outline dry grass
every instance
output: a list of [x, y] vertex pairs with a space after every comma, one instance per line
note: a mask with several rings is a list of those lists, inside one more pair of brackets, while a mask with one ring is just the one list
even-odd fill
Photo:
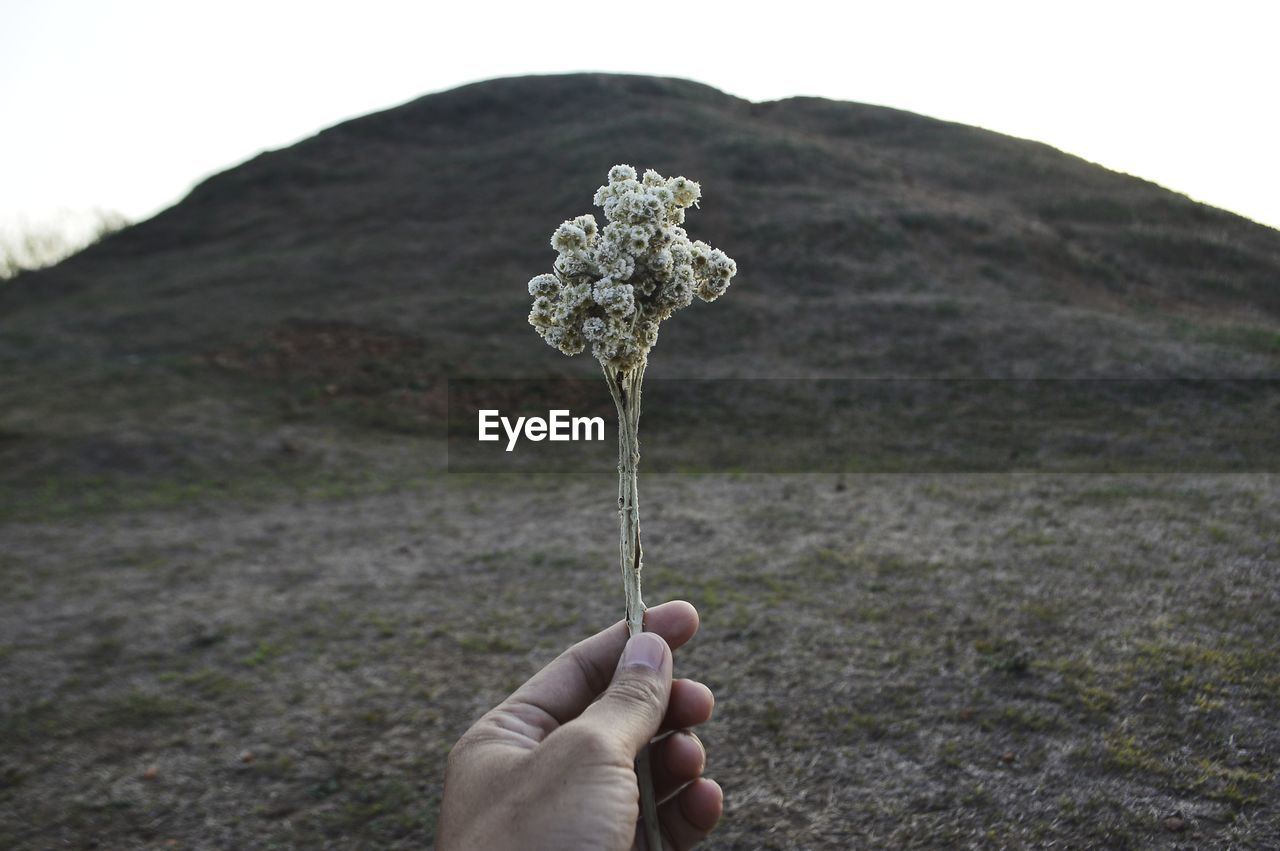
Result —
[[[704, 617], [702, 634], [678, 660], [679, 673], [708, 681], [718, 695], [717, 716], [705, 731], [711, 772], [727, 789], [727, 817], [710, 848], [1264, 846], [1280, 829], [1274, 780], [1280, 767], [1277, 548], [1280, 493], [1275, 477], [874, 476], [668, 477], [644, 481], [649, 598], [689, 598]], [[609, 477], [517, 481], [452, 476], [417, 490], [244, 508], [213, 504], [4, 526], [2, 667], [4, 712], [0, 839], [12, 847], [344, 847], [418, 847], [432, 838], [444, 753], [468, 723], [565, 645], [617, 617]]]

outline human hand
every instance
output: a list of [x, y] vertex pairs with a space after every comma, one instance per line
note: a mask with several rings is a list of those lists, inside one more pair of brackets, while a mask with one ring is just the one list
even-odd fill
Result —
[[645, 632], [629, 640], [623, 621], [571, 647], [473, 725], [450, 751], [437, 847], [442, 851], [502, 851], [506, 849], [613, 849], [617, 851], [646, 848], [638, 827], [639, 797], [634, 758], [659, 732], [670, 733], [651, 746], [652, 767], [666, 849], [684, 850], [702, 840], [720, 819], [724, 795], [715, 781], [701, 777], [706, 755], [699, 738], [686, 730], [710, 719], [714, 701], [707, 686], [687, 679], [672, 681], [672, 653], [696, 634], [699, 615], [689, 603], [676, 600], [645, 611]]

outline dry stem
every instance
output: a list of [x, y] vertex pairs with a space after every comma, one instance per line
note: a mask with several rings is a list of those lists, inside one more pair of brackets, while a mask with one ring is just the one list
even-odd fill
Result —
[[[619, 472], [618, 505], [620, 525], [620, 564], [626, 600], [625, 614], [629, 632], [633, 636], [643, 631], [644, 604], [641, 593], [641, 575], [643, 556], [640, 534], [637, 471], [639, 456], [638, 428], [641, 406], [641, 388], [645, 365], [643, 361], [636, 369], [621, 371], [603, 367], [618, 413], [619, 445]], [[639, 785], [643, 831], [649, 851], [659, 851], [663, 848], [651, 771], [649, 750], [646, 746], [637, 757], [636, 768]]]

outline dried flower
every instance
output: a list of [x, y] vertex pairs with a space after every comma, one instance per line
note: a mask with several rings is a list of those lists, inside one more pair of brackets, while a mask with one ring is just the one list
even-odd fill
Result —
[[559, 280], [555, 275], [547, 274], [541, 274], [531, 279], [528, 286], [528, 290], [531, 296], [538, 297], [549, 297], [557, 293], [560, 289], [560, 284]]
[[650, 168], [638, 182], [634, 167], [616, 164], [608, 173], [608, 182], [597, 189], [593, 201], [604, 210], [607, 222], [601, 230], [590, 213], [562, 223], [551, 237], [551, 245], [558, 253], [553, 274], [536, 275], [529, 283], [529, 293], [535, 299], [528, 319], [547, 343], [568, 355], [577, 354], [589, 343], [593, 354], [607, 369], [628, 370], [641, 366], [657, 339], [658, 323], [698, 297], [709, 302], [723, 295], [736, 272], [736, 264], [725, 253], [700, 241], [691, 242], [682, 226], [686, 208], [697, 205], [702, 191], [699, 184], [684, 177], [666, 178]]

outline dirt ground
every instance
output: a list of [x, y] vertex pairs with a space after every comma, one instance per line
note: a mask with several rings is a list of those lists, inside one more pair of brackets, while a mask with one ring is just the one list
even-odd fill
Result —
[[[641, 479], [648, 602], [684, 597], [701, 610], [702, 632], [677, 658], [677, 674], [705, 680], [717, 694], [717, 712], [703, 733], [710, 774], [726, 789], [726, 814], [707, 848], [1280, 848], [1280, 582], [1280, 479], [1273, 475], [669, 476]], [[617, 619], [621, 604], [610, 476], [505, 478], [440, 474], [422, 486], [380, 494], [192, 504], [5, 522], [0, 550], [0, 845], [16, 848], [405, 848], [431, 845], [446, 751], [470, 722], [569, 643]]]

